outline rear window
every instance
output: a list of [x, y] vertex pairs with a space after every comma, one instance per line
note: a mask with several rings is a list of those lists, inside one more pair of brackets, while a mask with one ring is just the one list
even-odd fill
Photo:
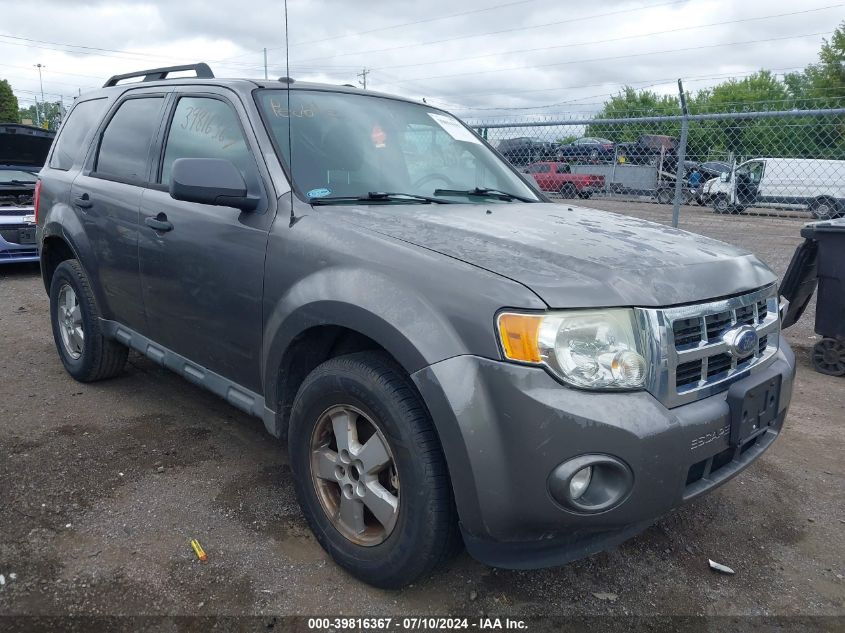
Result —
[[97, 99], [78, 103], [71, 111], [68, 120], [64, 123], [57, 140], [49, 163], [51, 168], [62, 170], [69, 170], [79, 155], [85, 148], [83, 144], [90, 131], [98, 122], [107, 104], [107, 99]]
[[123, 181], [138, 182], [146, 181], [149, 150], [154, 135], [160, 122], [160, 114], [163, 101], [162, 97], [130, 98], [121, 104], [103, 133], [95, 168], [97, 175]]

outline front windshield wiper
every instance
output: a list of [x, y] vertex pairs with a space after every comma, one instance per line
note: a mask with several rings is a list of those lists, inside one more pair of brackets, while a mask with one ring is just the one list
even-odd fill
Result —
[[447, 204], [453, 203], [452, 201], [431, 197], [414, 194], [391, 192], [370, 192], [366, 195], [358, 196], [334, 196], [315, 198], [309, 201], [311, 205], [334, 204], [346, 202], [369, 202], [378, 201], [392, 202], [396, 201], [424, 203]]
[[493, 197], [508, 201], [515, 200], [526, 202], [536, 202], [536, 200], [515, 194], [495, 189], [483, 188], [475, 187], [477, 188], [466, 190], [436, 189], [434, 195], [458, 196], [463, 195], [467, 196], [488, 197]]

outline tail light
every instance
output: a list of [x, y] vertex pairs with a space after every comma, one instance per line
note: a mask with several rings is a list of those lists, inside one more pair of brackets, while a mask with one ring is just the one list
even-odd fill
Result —
[[39, 179], [36, 183], [33, 198], [33, 202], [34, 212], [36, 223], [38, 222], [39, 207], [41, 190], [42, 185], [42, 181]]

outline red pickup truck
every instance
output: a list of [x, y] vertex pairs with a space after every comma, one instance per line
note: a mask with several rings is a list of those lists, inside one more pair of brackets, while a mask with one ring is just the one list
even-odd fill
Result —
[[589, 198], [591, 194], [604, 188], [604, 177], [600, 175], [582, 174], [575, 174], [571, 173], [569, 164], [561, 162], [537, 162], [525, 167], [524, 172], [533, 176], [541, 190], [548, 192], [555, 192], [566, 198], [572, 198], [577, 196], [581, 198]]

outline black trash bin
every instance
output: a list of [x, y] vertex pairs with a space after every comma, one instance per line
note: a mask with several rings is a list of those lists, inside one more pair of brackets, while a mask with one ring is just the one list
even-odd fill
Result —
[[838, 376], [845, 376], [845, 217], [833, 220], [805, 224], [800, 233], [806, 240], [796, 249], [779, 291], [791, 303], [782, 321], [782, 328], [787, 328], [796, 322], [804, 311], [818, 284], [815, 326], [815, 332], [824, 338], [814, 346], [812, 358], [815, 369], [821, 373]]

